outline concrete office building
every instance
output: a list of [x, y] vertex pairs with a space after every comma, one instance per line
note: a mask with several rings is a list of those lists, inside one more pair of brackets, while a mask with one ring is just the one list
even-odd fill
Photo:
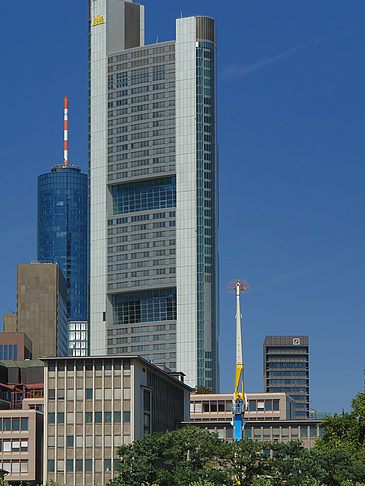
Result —
[[[274, 441], [285, 442], [300, 439], [305, 447], [309, 449], [314, 446], [315, 440], [323, 434], [322, 421], [314, 419], [302, 421], [295, 418], [295, 401], [285, 393], [247, 393], [248, 409], [245, 413], [246, 422], [244, 432], [245, 438], [263, 441]], [[190, 420], [186, 423], [201, 427], [210, 431], [217, 433], [220, 438], [233, 441], [232, 412], [233, 394], [210, 394], [204, 395], [192, 394], [190, 401]]]
[[[62, 356], [67, 355], [68, 349], [67, 322], [67, 288], [66, 283], [58, 264], [35, 263], [31, 264], [17, 264], [17, 298], [16, 331], [26, 333], [33, 344], [33, 359], [43, 356]], [[14, 318], [4, 318], [4, 332], [14, 331]], [[7, 323], [11, 325], [11, 329], [7, 329]]]
[[215, 24], [213, 19], [205, 17], [180, 18], [176, 20], [176, 40], [144, 46], [144, 7], [129, 0], [89, 0], [89, 113], [90, 219], [90, 354], [138, 353], [155, 363], [184, 371], [188, 385], [205, 385], [215, 390], [218, 386], [217, 300], [217, 189], [215, 67], [216, 51]]
[[264, 341], [263, 350], [264, 391], [272, 393], [275, 392], [284, 392], [290, 395], [295, 401], [295, 419], [305, 419], [309, 417], [309, 349], [308, 336], [267, 336]]
[[153, 432], [172, 430], [189, 417], [189, 397], [191, 389], [181, 381], [145, 360], [137, 356], [116, 356], [118, 357], [57, 358], [45, 358], [44, 443], [43, 482], [51, 480], [72, 486], [89, 486], [93, 484], [103, 485], [117, 475], [118, 465], [117, 448], [123, 444], [128, 444]]

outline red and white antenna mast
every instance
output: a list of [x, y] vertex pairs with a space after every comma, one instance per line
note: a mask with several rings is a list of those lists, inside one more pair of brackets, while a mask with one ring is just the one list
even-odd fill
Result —
[[68, 98], [66, 95], [64, 98], [64, 165], [67, 166], [68, 164]]

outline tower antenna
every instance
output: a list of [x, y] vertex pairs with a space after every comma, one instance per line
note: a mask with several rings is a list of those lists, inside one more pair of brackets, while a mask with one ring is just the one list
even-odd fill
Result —
[[64, 99], [64, 165], [67, 166], [68, 164], [68, 96], [65, 96]]

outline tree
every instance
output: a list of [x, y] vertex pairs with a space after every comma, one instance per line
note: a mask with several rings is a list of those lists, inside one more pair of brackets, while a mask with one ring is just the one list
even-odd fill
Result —
[[143, 483], [156, 483], [161, 486], [184, 485], [199, 481], [208, 481], [215, 485], [233, 485], [232, 480], [224, 467], [225, 459], [231, 444], [219, 439], [217, 435], [195, 427], [186, 427], [175, 431], [148, 435], [142, 440], [138, 440], [131, 444], [120, 447], [118, 453], [121, 459], [119, 467], [119, 474], [117, 478], [108, 484], [112, 486], [126, 485], [131, 486], [139, 486]]

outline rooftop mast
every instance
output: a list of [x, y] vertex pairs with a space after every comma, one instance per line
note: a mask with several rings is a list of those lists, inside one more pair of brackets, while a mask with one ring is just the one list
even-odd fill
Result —
[[68, 164], [68, 98], [66, 95], [64, 98], [64, 165], [67, 166]]

